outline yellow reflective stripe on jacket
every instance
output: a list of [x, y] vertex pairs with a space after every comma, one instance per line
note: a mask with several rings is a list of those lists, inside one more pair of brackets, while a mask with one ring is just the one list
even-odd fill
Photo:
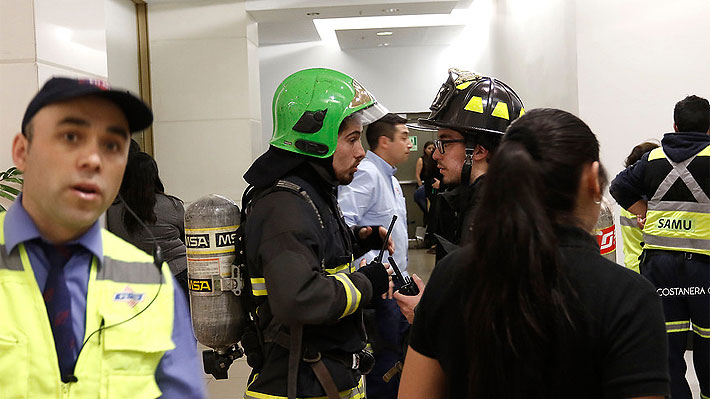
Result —
[[[710, 255], [710, 199], [688, 169], [688, 165], [696, 158], [710, 156], [710, 145], [696, 155], [678, 163], [672, 161], [666, 157], [661, 148], [653, 149], [649, 155], [649, 161], [653, 160], [664, 159], [671, 165], [672, 169], [663, 179], [648, 203], [647, 219], [643, 232], [643, 240], [647, 249], [677, 250]], [[687, 201], [662, 201], [664, 196], [679, 179], [688, 189], [694, 198]]]
[[667, 333], [680, 332], [690, 331], [691, 329], [691, 324], [689, 320], [684, 320], [686, 321], [680, 321], [666, 322], [666, 329]]
[[262, 276], [262, 278], [252, 278], [250, 279], [252, 290], [252, 292], [254, 296], [264, 296], [268, 295], [267, 289], [266, 287], [265, 280]]
[[636, 215], [622, 208], [621, 207], [620, 214], [620, 225], [629, 227], [634, 228], [640, 231], [640, 228], [638, 227]]
[[333, 268], [328, 269], [328, 268], [324, 269], [328, 274], [345, 273], [350, 273], [351, 263], [353, 262], [350, 262], [345, 264], [337, 266]]
[[[340, 399], [365, 399], [365, 391], [363, 387], [363, 377], [358, 382], [357, 386], [350, 389], [339, 392]], [[244, 397], [246, 399], [287, 399], [287, 396], [283, 396], [273, 395], [252, 391], [247, 388]], [[328, 399], [327, 396], [322, 396], [318, 397], [311, 397], [307, 398], [308, 399]], [[299, 399], [306, 399], [306, 398], [296, 398]]]
[[620, 214], [620, 221], [623, 244], [624, 262], [626, 267], [638, 273], [639, 271], [639, 257], [642, 251], [641, 242], [643, 239], [643, 234], [637, 223], [636, 215], [622, 208]]
[[701, 327], [694, 323], [692, 323], [692, 330], [698, 335], [703, 338], [710, 339], [710, 328], [705, 328]]
[[[254, 296], [267, 296], [268, 292], [266, 287], [265, 280], [262, 276], [261, 278], [251, 278], [252, 292]], [[323, 270], [330, 275], [341, 273], [349, 273], [353, 272], [352, 267], [352, 259], [351, 262], [337, 266], [333, 268], [327, 268]]]
[[358, 308], [360, 304], [361, 298], [361, 293], [346, 274], [338, 273], [340, 274], [334, 274], [329, 276], [336, 278], [344, 287], [346, 295], [346, 304], [345, 309], [343, 313], [340, 318], [347, 316], [355, 312]]
[[679, 250], [704, 254], [710, 254], [710, 214], [703, 214], [695, 212], [648, 210], [646, 224], [643, 231], [643, 240], [647, 249], [662, 249]]

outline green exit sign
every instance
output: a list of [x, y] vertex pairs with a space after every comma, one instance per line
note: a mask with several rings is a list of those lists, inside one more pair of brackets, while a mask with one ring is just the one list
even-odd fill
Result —
[[410, 135], [408, 137], [412, 145], [411, 151], [417, 151], [418, 149], [417, 140], [417, 136]]

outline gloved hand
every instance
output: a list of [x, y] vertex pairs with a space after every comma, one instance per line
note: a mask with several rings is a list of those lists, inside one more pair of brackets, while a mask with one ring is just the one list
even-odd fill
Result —
[[370, 282], [373, 288], [373, 297], [376, 295], [381, 295], [387, 292], [389, 288], [389, 274], [385, 266], [381, 263], [372, 262], [359, 268], [357, 272], [364, 274]]

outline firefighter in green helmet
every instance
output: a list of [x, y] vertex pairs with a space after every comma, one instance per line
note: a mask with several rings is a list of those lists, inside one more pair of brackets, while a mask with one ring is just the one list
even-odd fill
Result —
[[[242, 203], [246, 212], [244, 235], [249, 284], [255, 309], [259, 356], [250, 356], [250, 365], [254, 368], [244, 398], [299, 398], [318, 397], [339, 398], [361, 398], [365, 396], [361, 377], [372, 365], [373, 359], [365, 349], [366, 338], [361, 311], [374, 295], [392, 294], [390, 272], [381, 264], [353, 265], [351, 261], [371, 249], [383, 247], [385, 231], [381, 226], [349, 227], [345, 224], [336, 199], [337, 185], [350, 183], [365, 153], [360, 141], [362, 126], [379, 118], [387, 112], [364, 87], [347, 75], [330, 69], [307, 69], [295, 73], [285, 79], [277, 89], [273, 101], [274, 128], [270, 148], [254, 162], [244, 176], [249, 185]], [[395, 248], [390, 240], [387, 246], [392, 253]]]
[[456, 69], [450, 69], [448, 78], [437, 94], [430, 108], [431, 112], [429, 116], [419, 120], [419, 124], [431, 128], [436, 128], [438, 137], [435, 141], [435, 150], [432, 155], [443, 177], [443, 184], [446, 190], [439, 195], [433, 219], [433, 233], [437, 234], [440, 242], [437, 246], [437, 260], [444, 256], [452, 246], [458, 244], [470, 228], [466, 221], [475, 201], [475, 194], [479, 191], [488, 167], [488, 163], [495, 152], [508, 125], [524, 113], [523, 103], [517, 94], [507, 85], [499, 80]]

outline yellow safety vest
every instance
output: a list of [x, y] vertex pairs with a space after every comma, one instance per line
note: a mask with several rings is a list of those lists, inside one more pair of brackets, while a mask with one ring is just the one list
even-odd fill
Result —
[[[660, 184], [652, 198], [648, 202], [648, 208], [646, 222], [643, 233], [644, 248], [681, 251], [710, 255], [710, 200], [692, 174], [688, 171], [688, 165], [695, 159], [699, 157], [710, 157], [710, 145], [694, 156], [680, 163], [676, 163], [668, 159], [660, 147], [650, 151], [648, 162], [664, 159], [671, 165], [672, 169]], [[685, 201], [663, 201], [662, 198], [679, 178], [686, 185], [693, 197]]]
[[[167, 264], [163, 264], [161, 277], [152, 262], [153, 258], [105, 230], [102, 231], [104, 258], [100, 264], [95, 257], [91, 264], [86, 307], [85, 344], [78, 357], [74, 374], [78, 381], [67, 383], [61, 381], [54, 341], [45, 305], [24, 245], [20, 244], [9, 254], [5, 248], [4, 225], [5, 213], [0, 213], [0, 399], [89, 398], [125, 398], [138, 399], [159, 397], [161, 393], [155, 380], [155, 373], [159, 362], [165, 352], [175, 347], [171, 337], [173, 325], [174, 310], [172, 278]], [[147, 307], [145, 311], [132, 320], [126, 321], [140, 312]]]
[[643, 234], [641, 228], [638, 227], [636, 215], [622, 208], [620, 214], [620, 223], [623, 242], [624, 262], [626, 267], [638, 273], [639, 271], [639, 257], [642, 251], [641, 243], [643, 240]]

